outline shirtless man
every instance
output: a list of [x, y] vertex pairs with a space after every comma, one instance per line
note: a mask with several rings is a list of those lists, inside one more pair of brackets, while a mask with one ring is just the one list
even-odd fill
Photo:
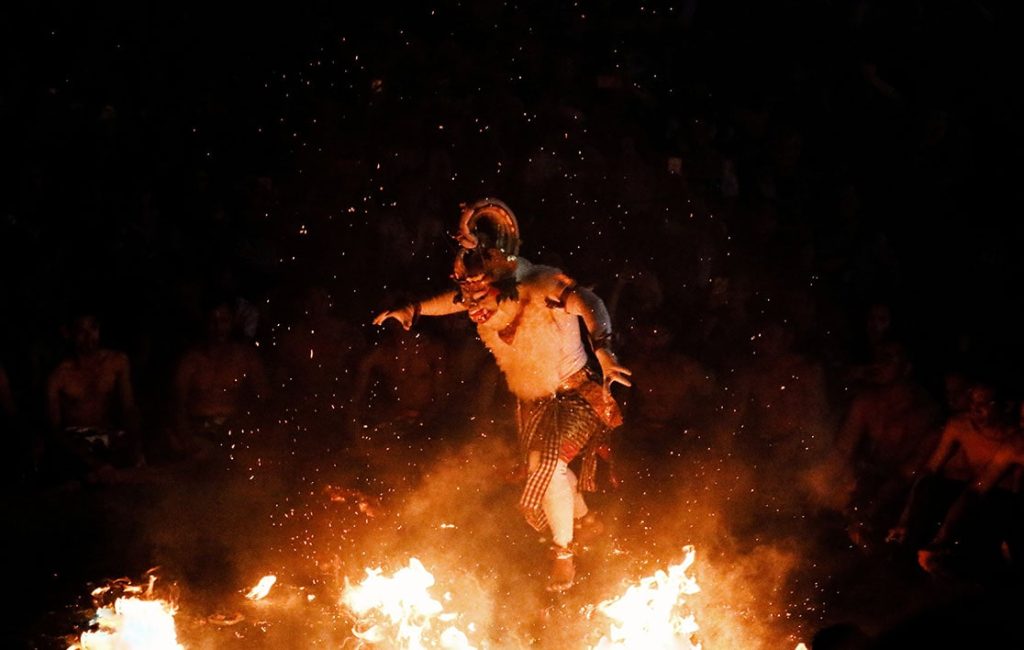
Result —
[[52, 438], [52, 449], [59, 471], [82, 475], [89, 482], [112, 480], [114, 465], [131, 465], [142, 463], [141, 449], [134, 437], [136, 430], [136, 414], [128, 357], [123, 353], [100, 347], [100, 327], [95, 315], [83, 314], [73, 319], [67, 332], [72, 344], [72, 355], [57, 366], [47, 381], [47, 412]]
[[305, 292], [303, 303], [303, 314], [283, 335], [280, 342], [279, 359], [282, 384], [289, 383], [296, 392], [304, 396], [323, 397], [349, 393], [356, 364], [365, 346], [362, 334], [357, 327], [333, 315], [330, 295], [323, 287], [312, 287]]
[[631, 437], [641, 435], [648, 437], [657, 445], [672, 445], [697, 439], [700, 434], [686, 435], [687, 431], [703, 431], [706, 423], [715, 419], [713, 394], [718, 388], [714, 374], [694, 359], [674, 349], [672, 343], [674, 335], [666, 321], [652, 319], [648, 323], [633, 327], [636, 345], [631, 356], [631, 365], [647, 382], [637, 384], [633, 391], [632, 420], [637, 426], [630, 433]]
[[907, 539], [908, 527], [915, 510], [922, 506], [933, 506], [927, 497], [922, 497], [923, 483], [936, 476], [946, 479], [949, 494], [945, 500], [947, 504], [952, 503], [965, 487], [984, 479], [1008, 448], [1014, 430], [998, 420], [993, 388], [977, 384], [969, 391], [970, 405], [968, 413], [951, 418], [946, 424], [938, 445], [927, 462], [922, 474], [915, 483], [897, 526], [889, 534], [890, 541], [901, 543]]
[[[459, 289], [379, 314], [373, 321], [379, 325], [392, 318], [408, 330], [420, 316], [439, 316], [465, 312], [476, 325], [478, 335], [494, 356], [518, 402], [517, 417], [520, 444], [527, 467], [526, 483], [519, 505], [528, 523], [538, 530], [550, 529], [553, 545], [550, 590], [558, 591], [571, 588], [576, 574], [572, 547], [574, 524], [588, 515], [580, 489], [593, 491], [598, 453], [605, 449], [609, 432], [622, 421], [609, 389], [614, 382], [629, 386], [630, 371], [619, 365], [611, 349], [611, 321], [603, 302], [590, 290], [579, 286], [557, 268], [535, 265], [518, 256], [519, 234], [516, 219], [504, 202], [486, 198], [462, 210], [458, 239], [462, 247], [455, 261], [453, 277]], [[590, 368], [580, 329], [581, 318], [600, 367], [600, 375]], [[579, 481], [567, 464], [579, 456], [583, 460]]]
[[443, 346], [433, 337], [422, 332], [415, 337], [401, 336], [392, 332], [385, 332], [384, 339], [363, 358], [358, 367], [351, 399], [351, 422], [358, 436], [357, 445], [367, 442], [379, 444], [383, 440], [372, 440], [365, 432], [376, 426], [382, 426], [400, 438], [409, 424], [429, 422], [442, 410], [444, 382], [442, 368]]
[[222, 437], [232, 419], [244, 413], [247, 398], [261, 398], [269, 392], [264, 366], [253, 349], [232, 339], [234, 323], [233, 313], [229, 304], [221, 303], [211, 309], [208, 316], [208, 329], [206, 342], [188, 351], [179, 365], [175, 380], [175, 395], [177, 418], [177, 428], [172, 443], [178, 451], [194, 454], [202, 450], [197, 434], [216, 444], [226, 443]]
[[[751, 361], [737, 372], [734, 398], [736, 402], [733, 431], [742, 431], [735, 441], [738, 451], [747, 456], [755, 467], [780, 463], [790, 468], [806, 462], [823, 447], [830, 417], [826, 394], [824, 372], [821, 365], [795, 349], [793, 327], [786, 322], [767, 323], [752, 339], [754, 354]], [[770, 468], [767, 474], [774, 476], [779, 472]]]
[[[918, 560], [921, 567], [930, 572], [935, 570], [938, 561], [947, 551], [948, 546], [961, 531], [963, 523], [970, 511], [975, 508], [980, 500], [998, 487], [1019, 495], [1024, 467], [1024, 438], [1021, 434], [1024, 430], [1024, 403], [1021, 403], [1016, 431], [1009, 428], [1004, 444], [1000, 445], [986, 465], [967, 486], [949, 509], [937, 532], [929, 544], [918, 552]], [[1012, 542], [1020, 541], [1011, 534], [1012, 543], [1004, 544], [1004, 554], [1007, 559], [1013, 560], [1014, 551], [1019, 551]], [[1005, 514], [1007, 520], [1017, 519], [1018, 512], [1006, 512], [1004, 507], [996, 516]], [[1007, 522], [1019, 532], [1019, 522]]]
[[864, 536], [880, 515], [907, 491], [913, 481], [914, 475], [927, 458], [928, 450], [933, 448], [938, 435], [939, 414], [938, 407], [921, 387], [911, 377], [912, 367], [903, 347], [899, 343], [890, 342], [878, 344], [870, 374], [873, 385], [863, 390], [854, 398], [836, 441], [837, 455], [842, 466], [853, 470], [855, 487], [846, 511], [851, 524], [848, 530], [855, 543], [862, 544], [867, 541]]

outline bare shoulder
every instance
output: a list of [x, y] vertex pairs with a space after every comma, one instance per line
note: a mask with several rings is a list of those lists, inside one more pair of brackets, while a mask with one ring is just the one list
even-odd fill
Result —
[[60, 362], [49, 375], [49, 383], [58, 385], [66, 381], [73, 370], [73, 363], [69, 358]]
[[126, 353], [114, 350], [102, 350], [103, 362], [107, 367], [119, 372], [129, 368], [130, 364], [129, 358]]
[[955, 439], [962, 439], [971, 429], [970, 423], [967, 415], [963, 414], [952, 417], [947, 421], [943, 431], [944, 436]]
[[1013, 464], [1024, 465], [1024, 434], [1018, 431], [1009, 439], [1001, 451], [1008, 463]]

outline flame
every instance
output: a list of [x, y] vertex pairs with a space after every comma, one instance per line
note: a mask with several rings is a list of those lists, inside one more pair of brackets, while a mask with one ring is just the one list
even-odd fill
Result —
[[419, 559], [411, 558], [407, 567], [403, 567], [390, 576], [385, 576], [380, 568], [366, 570], [367, 577], [357, 586], [347, 582], [340, 602], [360, 618], [352, 634], [370, 644], [387, 642], [399, 648], [417, 650], [428, 647], [438, 647], [447, 650], [474, 650], [465, 633], [454, 625], [448, 625], [438, 634], [434, 628], [433, 623], [445, 624], [459, 617], [455, 614], [444, 612], [444, 606], [429, 594], [429, 589], [436, 583], [433, 575], [425, 569]]
[[681, 563], [670, 566], [667, 571], [659, 570], [652, 576], [641, 579], [639, 583], [629, 587], [621, 597], [603, 601], [595, 609], [611, 620], [610, 631], [592, 646], [592, 650], [602, 650], [614, 648], [640, 648], [686, 650], [700, 650], [701, 646], [695, 639], [698, 626], [692, 613], [685, 613], [685, 596], [694, 594], [700, 591], [695, 579], [687, 575], [687, 570], [695, 560], [695, 548], [687, 545], [684, 549], [685, 557]]
[[117, 599], [112, 607], [102, 607], [97, 610], [93, 623], [98, 626], [99, 630], [82, 633], [79, 643], [71, 646], [69, 650], [184, 650], [184, 646], [178, 643], [174, 620], [175, 608], [164, 600], [148, 600], [131, 597], [122, 597]]
[[275, 575], [268, 575], [261, 578], [257, 585], [248, 592], [245, 597], [250, 600], [260, 600], [266, 597], [275, 583], [277, 579]]

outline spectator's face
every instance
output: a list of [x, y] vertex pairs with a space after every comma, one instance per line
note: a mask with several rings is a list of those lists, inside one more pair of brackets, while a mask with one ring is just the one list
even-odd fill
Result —
[[993, 391], [991, 389], [982, 387], [975, 387], [970, 390], [969, 397], [969, 412], [972, 422], [979, 424], [986, 424], [992, 422], [995, 411], [995, 403]]
[[945, 392], [946, 402], [951, 411], [958, 412], [966, 411], [969, 405], [968, 392], [965, 379], [957, 375], [950, 375], [945, 378]]
[[90, 352], [99, 348], [99, 325], [95, 318], [91, 316], [85, 316], [77, 319], [74, 323], [72, 329], [72, 340], [76, 351], [80, 353]]
[[211, 312], [208, 325], [211, 338], [216, 341], [225, 341], [229, 339], [232, 331], [233, 323], [232, 315], [229, 309], [225, 304], [216, 308]]
[[889, 309], [884, 305], [873, 305], [869, 311], [867, 319], [867, 330], [870, 336], [879, 336], [887, 332], [891, 325], [891, 319]]

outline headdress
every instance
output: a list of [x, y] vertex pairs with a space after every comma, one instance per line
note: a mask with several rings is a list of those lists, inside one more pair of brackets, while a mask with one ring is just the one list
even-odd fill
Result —
[[517, 298], [515, 273], [517, 265], [520, 243], [518, 223], [511, 209], [503, 202], [497, 199], [485, 198], [463, 208], [458, 231], [455, 237], [461, 247], [456, 256], [452, 277], [459, 284], [487, 283], [499, 289], [499, 301], [508, 298]]

